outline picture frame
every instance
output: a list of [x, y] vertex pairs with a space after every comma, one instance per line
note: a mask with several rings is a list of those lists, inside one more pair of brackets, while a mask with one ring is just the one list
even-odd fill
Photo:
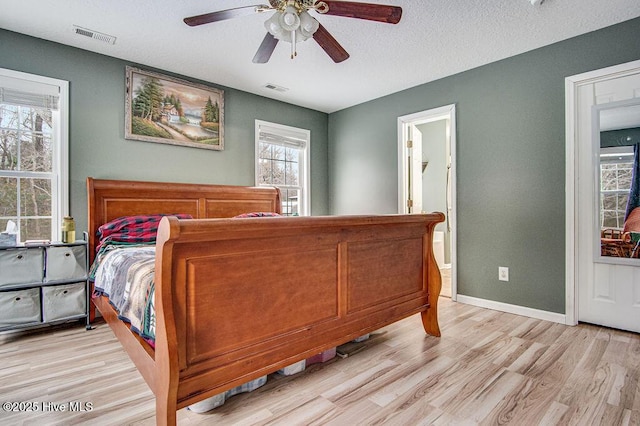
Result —
[[125, 139], [183, 146], [222, 151], [224, 147], [224, 94], [223, 90], [165, 75], [128, 66], [126, 72], [125, 121]]

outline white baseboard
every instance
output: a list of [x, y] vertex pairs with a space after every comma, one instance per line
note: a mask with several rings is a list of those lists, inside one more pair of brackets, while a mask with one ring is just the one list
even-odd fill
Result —
[[458, 302], [508, 313], [524, 316], [536, 319], [544, 320], [557, 323], [566, 324], [566, 315], [552, 312], [544, 311], [512, 304], [477, 298], [458, 294], [456, 301]]

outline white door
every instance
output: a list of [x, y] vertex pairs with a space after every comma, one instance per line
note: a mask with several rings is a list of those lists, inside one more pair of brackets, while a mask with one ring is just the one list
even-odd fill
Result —
[[415, 124], [411, 123], [407, 126], [408, 136], [407, 141], [408, 145], [407, 149], [409, 156], [408, 162], [409, 166], [409, 185], [408, 192], [409, 196], [408, 213], [423, 213], [423, 208], [422, 195], [423, 190], [422, 173], [422, 133], [417, 129]]
[[600, 131], [599, 127], [603, 111], [613, 111], [615, 106], [624, 106], [633, 104], [636, 97], [640, 104], [640, 68], [635, 73], [611, 74], [604, 78], [594, 79], [576, 87], [575, 99], [576, 107], [575, 180], [575, 233], [574, 237], [575, 259], [575, 277], [577, 285], [577, 320], [631, 331], [640, 332], [640, 259], [632, 259], [600, 256], [600, 230], [602, 223], [600, 207]]
[[[442, 186], [446, 185], [446, 205], [437, 211], [442, 211], [446, 216], [446, 227], [445, 240], [440, 242], [445, 248], [445, 254], [441, 257], [446, 258], [447, 264], [442, 266], [449, 269], [450, 281], [450, 294], [453, 301], [457, 299], [457, 279], [456, 264], [457, 260], [456, 239], [456, 190], [455, 167], [456, 125], [455, 104], [403, 116], [398, 118], [398, 172], [399, 183], [398, 190], [398, 213], [421, 213], [425, 210], [431, 211], [427, 200], [422, 199], [424, 187], [423, 174], [427, 165], [426, 157], [428, 150], [423, 147], [423, 135], [419, 127], [429, 123], [446, 122], [446, 134], [442, 143], [446, 145], [446, 153], [441, 160], [446, 171], [442, 178]], [[435, 167], [432, 163], [431, 168]]]

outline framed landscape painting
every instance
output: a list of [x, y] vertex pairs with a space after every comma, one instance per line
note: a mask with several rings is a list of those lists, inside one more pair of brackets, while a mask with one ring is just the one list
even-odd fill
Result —
[[125, 139], [161, 143], [215, 150], [224, 150], [224, 92], [219, 89], [127, 66], [126, 71]]

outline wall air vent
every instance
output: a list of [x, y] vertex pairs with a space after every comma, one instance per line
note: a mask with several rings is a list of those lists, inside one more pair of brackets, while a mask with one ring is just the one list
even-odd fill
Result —
[[96, 40], [114, 45], [116, 41], [116, 37], [84, 28], [74, 25], [73, 28], [73, 32], [76, 34], [87, 37], [92, 38]]
[[280, 92], [285, 92], [289, 90], [288, 88], [284, 87], [269, 83], [268, 83], [262, 87], [272, 90], [274, 90]]

